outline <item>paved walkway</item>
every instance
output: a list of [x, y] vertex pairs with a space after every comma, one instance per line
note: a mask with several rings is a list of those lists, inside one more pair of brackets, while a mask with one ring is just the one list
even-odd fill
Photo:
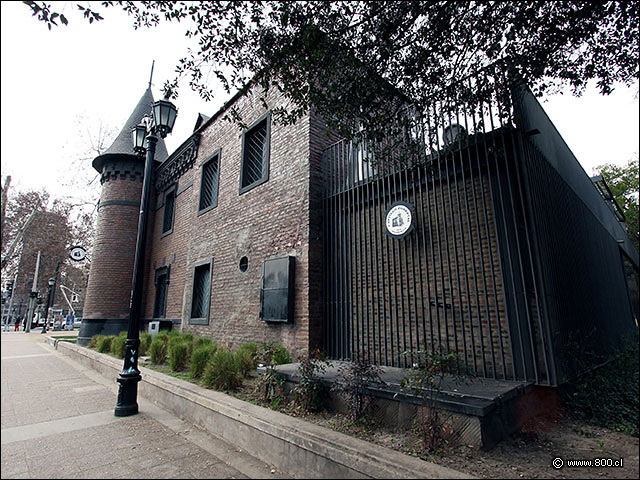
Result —
[[[196, 428], [139, 397], [140, 414], [128, 417], [114, 417], [118, 383], [109, 381], [60, 354], [43, 341], [45, 336], [37, 329], [31, 333], [15, 332], [1, 332], [1, 478], [10, 478], [289, 478], [284, 474], [204, 431]], [[56, 336], [65, 336], [70, 332], [50, 332]]]

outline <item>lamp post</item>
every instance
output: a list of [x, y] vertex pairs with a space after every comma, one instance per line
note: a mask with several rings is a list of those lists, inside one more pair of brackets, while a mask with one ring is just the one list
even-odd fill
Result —
[[[177, 115], [177, 109], [167, 98], [154, 103], [152, 109], [152, 116], [143, 118], [143, 122], [132, 129], [132, 135], [134, 150], [138, 155], [146, 154], [135, 255], [127, 339], [125, 343], [125, 351], [123, 367], [117, 380], [119, 384], [117, 402], [114, 414], [119, 417], [133, 415], [138, 413], [137, 395], [137, 384], [142, 379], [138, 367], [139, 333], [140, 321], [142, 314], [142, 294], [144, 275], [144, 264], [147, 227], [147, 214], [149, 207], [153, 165], [158, 135], [164, 138], [171, 132]], [[146, 149], [143, 145], [146, 137]]]
[[55, 270], [54, 277], [49, 279], [48, 283], [49, 285], [49, 293], [47, 305], [46, 317], [45, 322], [43, 328], [41, 332], [43, 334], [47, 332], [47, 328], [49, 315], [49, 309], [52, 309], [54, 304], [55, 292], [58, 273], [62, 262], [58, 260]]
[[47, 308], [46, 313], [45, 320], [41, 333], [44, 333], [43, 334], [47, 332], [48, 321], [49, 315], [49, 311], [52, 307], [53, 302], [52, 301], [52, 290], [55, 284], [55, 280], [54, 278], [50, 278], [48, 282], [49, 286], [47, 301]]

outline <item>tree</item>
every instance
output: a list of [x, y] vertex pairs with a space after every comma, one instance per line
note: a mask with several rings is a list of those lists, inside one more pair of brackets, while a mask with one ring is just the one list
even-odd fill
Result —
[[[638, 79], [639, 19], [639, 2], [614, 1], [606, 2], [569, 1], [557, 2], [474, 2], [450, 1], [428, 1], [243, 2], [155, 2], [105, 1], [103, 7], [118, 6], [134, 18], [134, 28], [154, 26], [163, 21], [191, 21], [185, 35], [197, 40], [199, 47], [179, 61], [176, 78], [165, 83], [164, 92], [175, 97], [179, 80], [188, 76], [191, 87], [207, 100], [213, 94], [212, 80], [218, 79], [227, 91], [246, 88], [250, 82], [281, 90], [290, 101], [290, 106], [273, 111], [274, 121], [293, 122], [313, 108], [321, 114], [330, 127], [345, 135], [353, 134], [359, 128], [369, 131], [379, 130], [404, 107], [408, 100], [422, 112], [445, 86], [449, 88], [484, 66], [493, 65], [501, 74], [517, 75], [539, 95], [569, 85], [578, 96], [593, 79], [603, 94], [609, 94], [617, 81], [629, 85]], [[68, 19], [43, 2], [25, 2], [47, 27], [70, 23]], [[102, 20], [101, 14], [87, 5], [78, 5], [81, 15], [91, 23]]]
[[[113, 141], [118, 133], [116, 128], [106, 123], [100, 118], [83, 115], [79, 115], [75, 120], [76, 130], [78, 134], [74, 139], [69, 149], [79, 153], [69, 162], [69, 169], [74, 175], [68, 175], [61, 183], [70, 193], [62, 198], [74, 207], [78, 207], [77, 211], [81, 213], [74, 219], [74, 223], [87, 221], [83, 217], [88, 214], [95, 221], [96, 211], [100, 194], [100, 175], [92, 166], [92, 160], [106, 151]], [[82, 245], [89, 245], [87, 242]]]
[[[4, 275], [6, 267], [11, 265], [17, 254], [16, 250], [19, 246], [25, 233], [35, 218], [37, 213], [42, 209], [43, 203], [43, 196], [35, 192], [24, 195], [19, 195], [15, 202], [10, 202], [9, 197], [9, 189], [11, 177], [7, 175], [2, 192], [2, 241], [1, 246], [2, 254], [0, 267]], [[7, 216], [7, 208], [10, 214]]]
[[637, 153], [635, 158], [629, 160], [626, 166], [622, 166], [611, 164], [606, 164], [596, 167], [597, 174], [601, 175], [609, 187], [616, 201], [623, 211], [625, 216], [628, 234], [634, 244], [636, 250], [640, 251], [639, 232], [639, 161]]
[[[82, 265], [73, 264], [69, 259], [69, 248], [79, 243], [89, 249], [93, 235], [93, 218], [89, 213], [76, 217], [72, 214], [74, 207], [67, 202], [57, 199], [52, 201], [46, 190], [40, 191], [21, 191], [8, 196], [3, 238], [7, 246], [3, 245], [3, 259], [2, 278], [12, 278], [18, 273], [18, 283], [14, 286], [16, 305], [21, 301], [25, 306], [28, 302], [28, 294], [31, 289], [38, 251], [42, 252], [37, 287], [40, 293], [45, 295], [48, 290], [48, 279], [54, 276], [57, 264], [60, 263], [58, 286], [68, 279], [70, 288], [74, 283], [79, 287], [84, 287], [83, 281], [88, 267], [86, 263]], [[25, 223], [27, 217], [31, 220]]]

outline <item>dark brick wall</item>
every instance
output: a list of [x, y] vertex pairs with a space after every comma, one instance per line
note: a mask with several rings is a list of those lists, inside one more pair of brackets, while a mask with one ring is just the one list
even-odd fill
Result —
[[[297, 356], [306, 355], [310, 347], [318, 345], [320, 340], [322, 254], [320, 197], [321, 189], [320, 159], [322, 150], [329, 140], [321, 123], [305, 117], [291, 127], [271, 123], [269, 181], [239, 195], [242, 133], [236, 124], [219, 117], [202, 131], [197, 161], [194, 166], [179, 178], [177, 186], [176, 209], [173, 233], [161, 237], [163, 208], [161, 191], [156, 194], [158, 208], [152, 213], [146, 287], [146, 318], [152, 317], [155, 293], [154, 270], [165, 264], [172, 264], [166, 312], [167, 319], [180, 319], [183, 329], [211, 337], [220, 343], [236, 346], [248, 341], [281, 341]], [[290, 324], [268, 324], [260, 320], [260, 287], [264, 260], [288, 255], [296, 257], [294, 321]], [[208, 259], [213, 259], [209, 325], [190, 325], [193, 265]], [[201, 169], [202, 165], [217, 149], [221, 149], [219, 175], [218, 206], [198, 216]], [[234, 105], [249, 125], [267, 112], [256, 94], [252, 91], [246, 96], [239, 98]], [[271, 109], [283, 103], [281, 97], [273, 90], [266, 98]], [[248, 257], [248, 270], [242, 273], [237, 266], [243, 256]], [[316, 226], [310, 231], [310, 222]]]
[[142, 189], [142, 177], [135, 165], [138, 161], [130, 159], [131, 167], [126, 174], [110, 175], [102, 176], [103, 181], [95, 235], [91, 266], [84, 310], [84, 319], [128, 319], [139, 212], [139, 206]]

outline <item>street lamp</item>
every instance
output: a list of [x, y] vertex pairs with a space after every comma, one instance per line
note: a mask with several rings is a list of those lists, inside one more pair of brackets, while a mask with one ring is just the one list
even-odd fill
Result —
[[52, 294], [55, 283], [55, 279], [54, 278], [50, 278], [48, 282], [49, 288], [48, 292], [47, 307], [45, 320], [41, 333], [44, 333], [43, 334], [47, 332], [47, 328], [49, 316], [49, 311], [51, 307], [52, 309], [53, 303], [53, 294]]
[[[142, 379], [138, 368], [139, 334], [140, 319], [142, 315], [142, 294], [144, 274], [144, 263], [147, 226], [147, 212], [149, 208], [153, 165], [158, 135], [164, 138], [171, 132], [177, 115], [177, 108], [167, 99], [157, 101], [153, 104], [151, 117], [145, 116], [140, 124], [132, 129], [132, 137], [134, 150], [138, 155], [142, 155], [146, 152], [146, 156], [135, 255], [127, 339], [125, 343], [125, 351], [123, 368], [118, 377], [119, 388], [116, 407], [114, 414], [119, 417], [133, 415], [138, 413], [137, 395], [137, 384]], [[146, 148], [143, 146], [146, 138]]]

